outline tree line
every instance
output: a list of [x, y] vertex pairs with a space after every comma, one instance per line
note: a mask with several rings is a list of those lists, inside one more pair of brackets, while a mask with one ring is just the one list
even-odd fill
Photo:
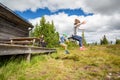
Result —
[[[105, 34], [101, 40], [100, 38], [100, 45], [104, 45], [113, 44], [113, 42], [114, 41], [109, 41], [106, 37], [106, 36]], [[115, 43], [114, 44], [120, 44], [120, 39], [116, 39]], [[97, 43], [96, 42], [96, 44], [97, 44]]]
[[[40, 24], [36, 24], [34, 28], [31, 32], [31, 36], [34, 37], [41, 37], [39, 36], [44, 35], [44, 38], [47, 43], [47, 47], [55, 47], [59, 45], [59, 33], [56, 31], [55, 26], [53, 21], [51, 22], [48, 21], [47, 23], [46, 20], [44, 17], [45, 16], [43, 16], [40, 21]], [[104, 35], [102, 39], [100, 39], [100, 45], [102, 45], [113, 44], [112, 40], [110, 43], [108, 40], [105, 35]], [[84, 33], [84, 31], [82, 31], [83, 45], [87, 45], [87, 42], [84, 36], [85, 36]], [[116, 39], [115, 45], [116, 44], [120, 44], [120, 39]], [[97, 42], [94, 42], [96, 43], [92, 43], [95, 45], [97, 45]]]

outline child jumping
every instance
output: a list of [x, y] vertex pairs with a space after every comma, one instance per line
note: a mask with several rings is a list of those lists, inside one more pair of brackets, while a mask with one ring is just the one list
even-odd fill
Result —
[[82, 37], [77, 34], [77, 30], [79, 26], [80, 28], [80, 25], [87, 23], [85, 21], [81, 22], [77, 19], [75, 19], [74, 26], [74, 35], [72, 35], [72, 39], [77, 40], [79, 42], [80, 50], [85, 50], [85, 48], [83, 46], [82, 41]]

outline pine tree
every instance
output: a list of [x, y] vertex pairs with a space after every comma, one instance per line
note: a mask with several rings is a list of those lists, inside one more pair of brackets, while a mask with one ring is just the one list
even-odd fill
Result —
[[83, 45], [86, 45], [86, 42], [84, 34], [84, 30], [82, 30], [82, 39]]
[[102, 42], [99, 44], [103, 45], [107, 45], [109, 43], [105, 35], [104, 35], [103, 39], [99, 42]]
[[120, 44], [120, 39], [116, 39], [116, 43], [115, 41], [116, 44]]
[[35, 27], [35, 28], [33, 32], [33, 36], [38, 37], [41, 35], [44, 35], [44, 38], [47, 43], [47, 47], [51, 47], [58, 46], [59, 38], [59, 34], [60, 33], [56, 32], [53, 20], [52, 23], [48, 22], [47, 23], [44, 17], [42, 17], [40, 21], [40, 22], [39, 26], [38, 23]]
[[101, 38], [100, 40], [100, 44], [101, 46], [103, 42]]
[[34, 29], [31, 33], [31, 36], [38, 37], [40, 36], [40, 27], [41, 29], [40, 25], [36, 24], [35, 28]]

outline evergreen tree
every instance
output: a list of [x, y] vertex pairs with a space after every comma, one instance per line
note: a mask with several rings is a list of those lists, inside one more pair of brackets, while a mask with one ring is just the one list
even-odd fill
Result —
[[98, 45], [96, 41], [94, 44], [94, 45]]
[[40, 21], [40, 22], [39, 26], [38, 23], [35, 27], [35, 28], [33, 32], [33, 36], [38, 37], [42, 35], [44, 35], [44, 38], [47, 43], [47, 47], [53, 47], [58, 45], [59, 39], [59, 34], [60, 33], [56, 32], [53, 20], [52, 23], [48, 22], [47, 23], [44, 17], [42, 17]]
[[120, 44], [120, 39], [116, 39], [116, 43], [115, 41], [116, 44]]
[[104, 45], [105, 45], [109, 43], [105, 35], [104, 35], [103, 39], [99, 42], [102, 42], [99, 44]]
[[84, 34], [84, 30], [82, 30], [82, 39], [83, 45], [86, 45], [86, 42]]
[[101, 38], [100, 40], [100, 44], [101, 46], [103, 42]]
[[36, 25], [34, 29], [31, 33], [32, 38], [34, 36], [35, 37], [39, 37], [40, 35], [40, 25], [36, 24]]

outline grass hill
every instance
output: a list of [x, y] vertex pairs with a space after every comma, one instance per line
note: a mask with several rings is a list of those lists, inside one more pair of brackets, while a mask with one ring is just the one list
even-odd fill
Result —
[[1, 60], [4, 62], [0, 62], [0, 80], [120, 80], [120, 45], [109, 45], [107, 46], [89, 46], [86, 51], [80, 51], [79, 48], [71, 48], [70, 50], [70, 54], [64, 54], [64, 50], [62, 50], [59, 48], [57, 49], [57, 53], [55, 53], [44, 55], [40, 55], [32, 56], [31, 62], [29, 63], [27, 63], [23, 58], [22, 61], [20, 56], [19, 59], [15, 59], [13, 56], [9, 61]]

